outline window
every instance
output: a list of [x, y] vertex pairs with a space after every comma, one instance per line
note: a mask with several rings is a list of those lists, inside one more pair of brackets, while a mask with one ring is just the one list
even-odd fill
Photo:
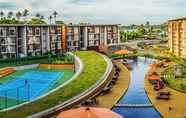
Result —
[[40, 35], [40, 29], [38, 28], [35, 29], [35, 34], [38, 35]]
[[27, 29], [28, 35], [33, 35], [33, 31], [31, 27], [30, 27]]
[[9, 35], [14, 36], [15, 34], [15, 29], [11, 28], [9, 30]]
[[4, 35], [3, 30], [4, 29], [0, 29], [0, 36], [3, 36]]

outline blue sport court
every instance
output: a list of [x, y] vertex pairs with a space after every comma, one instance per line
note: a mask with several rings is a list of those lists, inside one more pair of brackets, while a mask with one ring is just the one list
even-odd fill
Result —
[[63, 72], [59, 72], [55, 71], [56, 72], [44, 71], [29, 71], [24, 74], [18, 77], [13, 79], [6, 83], [0, 85], [0, 97], [5, 97], [10, 99], [14, 99], [24, 101], [26, 101], [34, 99], [44, 94], [49, 91], [53, 84], [54, 86], [55, 82], [63, 76]]

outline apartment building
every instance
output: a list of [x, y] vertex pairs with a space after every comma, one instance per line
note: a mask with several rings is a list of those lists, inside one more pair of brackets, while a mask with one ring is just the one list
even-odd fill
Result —
[[168, 34], [169, 42], [168, 44], [171, 52], [173, 52], [176, 56], [185, 57], [186, 57], [186, 18], [178, 18], [180, 19], [169, 20], [168, 25]]
[[18, 57], [35, 56], [42, 55], [48, 52], [50, 52], [54, 54], [60, 52], [62, 49], [62, 27], [57, 25], [0, 25], [0, 58], [14, 58]]
[[120, 42], [119, 37], [119, 25], [115, 24], [111, 25], [68, 25], [66, 28], [66, 37], [67, 44], [66, 46], [67, 50], [80, 50], [85, 49], [83, 50], [92, 49], [98, 49], [99, 45], [103, 44], [108, 46], [110, 45], [117, 44]]
[[98, 50], [100, 45], [105, 45], [107, 46], [116, 44], [116, 45], [120, 42], [119, 37], [119, 30], [118, 25], [69, 25], [65, 26], [57, 25], [0, 25], [0, 59], [3, 58], [13, 58], [31, 56], [36, 56], [43, 55], [50, 52], [50, 53], [54, 54], [59, 53], [66, 51], [77, 50], [85, 50], [89, 49]]

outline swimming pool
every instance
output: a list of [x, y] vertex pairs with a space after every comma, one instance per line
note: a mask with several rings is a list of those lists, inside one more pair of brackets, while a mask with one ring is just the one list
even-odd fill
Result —
[[119, 104], [126, 105], [130, 104], [132, 107], [128, 106], [129, 107], [114, 107], [112, 110], [115, 112], [120, 114], [126, 118], [161, 118], [161, 116], [152, 106], [150, 107], [135, 107], [132, 105], [137, 105], [135, 106], [142, 105], [147, 105], [151, 104], [146, 93], [144, 89], [144, 82], [145, 74], [146, 74], [148, 70], [149, 64], [151, 64], [156, 61], [155, 60], [139, 57], [137, 60], [132, 63], [131, 64], [132, 70], [130, 71], [131, 73], [131, 79], [129, 87], [127, 92], [121, 99], [118, 103]]
[[22, 101], [26, 101], [34, 99], [44, 94], [54, 85], [57, 80], [63, 76], [63, 72], [58, 72], [42, 71], [37, 70], [33, 71], [29, 71], [24, 74], [13, 79], [6, 83], [0, 85], [0, 97], [5, 97], [9, 99], [13, 99]]

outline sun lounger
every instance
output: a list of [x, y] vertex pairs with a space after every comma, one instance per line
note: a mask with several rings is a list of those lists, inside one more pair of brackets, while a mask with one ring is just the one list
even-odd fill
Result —
[[157, 97], [157, 99], [168, 100], [170, 99], [170, 96], [168, 95], [157, 95], [156, 99]]
[[161, 95], [159, 96], [164, 95], [168, 95], [169, 97], [170, 93], [171, 92], [166, 91], [168, 92], [158, 92], [158, 95]]
[[88, 99], [82, 102], [81, 103], [82, 106], [91, 106], [99, 104], [99, 102], [95, 99], [97, 98], [91, 98], [93, 99]]

